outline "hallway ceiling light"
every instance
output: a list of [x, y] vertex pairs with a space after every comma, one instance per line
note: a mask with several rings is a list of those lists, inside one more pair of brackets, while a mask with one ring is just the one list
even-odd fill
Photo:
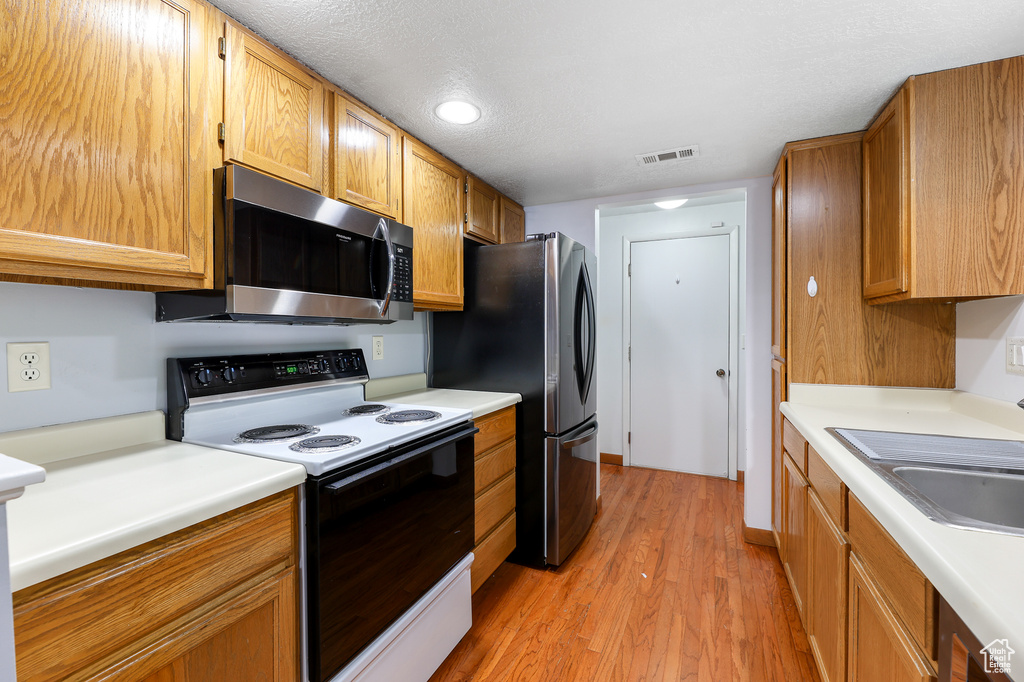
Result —
[[435, 112], [437, 116], [446, 121], [458, 124], [467, 124], [472, 123], [480, 118], [481, 113], [479, 108], [469, 103], [461, 101], [449, 101], [441, 104], [436, 107]]
[[656, 206], [662, 209], [674, 209], [679, 207], [686, 203], [687, 199], [680, 199], [676, 200], [670, 200], [654, 202]]

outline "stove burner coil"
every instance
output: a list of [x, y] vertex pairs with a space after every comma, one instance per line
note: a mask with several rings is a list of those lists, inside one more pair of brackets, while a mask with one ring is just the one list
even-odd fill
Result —
[[335, 451], [354, 446], [361, 442], [359, 438], [353, 436], [343, 435], [324, 435], [302, 440], [289, 446], [291, 450], [302, 453], [319, 453]]
[[362, 404], [350, 408], [345, 411], [345, 414], [351, 416], [369, 416], [387, 413], [390, 409], [389, 406], [381, 404]]
[[233, 441], [237, 443], [260, 443], [279, 442], [317, 434], [320, 429], [315, 426], [299, 424], [286, 424], [261, 427], [247, 430], [241, 433]]
[[401, 411], [394, 411], [384, 415], [377, 417], [376, 421], [383, 424], [410, 424], [430, 422], [437, 420], [441, 418], [441, 413], [430, 410], [403, 410]]

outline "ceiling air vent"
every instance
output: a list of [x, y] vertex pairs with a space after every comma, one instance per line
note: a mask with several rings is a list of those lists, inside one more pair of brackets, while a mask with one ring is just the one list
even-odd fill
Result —
[[635, 155], [638, 165], [643, 166], [687, 159], [699, 157], [699, 149], [697, 145], [688, 146], [656, 152]]

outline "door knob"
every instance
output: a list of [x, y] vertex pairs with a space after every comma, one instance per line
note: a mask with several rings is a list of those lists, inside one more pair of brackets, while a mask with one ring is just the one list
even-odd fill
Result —
[[718, 369], [715, 374], [719, 377], [724, 377], [726, 373], [724, 369]]

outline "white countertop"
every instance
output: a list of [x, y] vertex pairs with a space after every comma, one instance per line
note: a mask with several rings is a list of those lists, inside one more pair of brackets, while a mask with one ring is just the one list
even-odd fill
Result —
[[790, 386], [790, 401], [782, 404], [781, 411], [901, 546], [982, 643], [1006, 637], [1018, 650], [1024, 643], [1024, 537], [949, 528], [928, 519], [907, 500], [824, 430], [828, 427], [866, 429], [1019, 440], [1024, 439], [1024, 411], [1012, 404], [954, 391], [942, 390], [798, 385]]
[[130, 415], [0, 434], [0, 452], [45, 468], [46, 482], [29, 487], [22, 497], [7, 503], [11, 582], [15, 591], [155, 539], [302, 483], [307, 475], [303, 466], [164, 440], [165, 419], [162, 411]]
[[411, 404], [439, 408], [456, 408], [472, 410], [472, 415], [475, 419], [522, 401], [521, 395], [517, 393], [492, 392], [434, 388], [426, 387], [426, 374], [412, 374], [373, 380], [366, 384], [364, 393], [367, 400], [378, 400], [402, 404]]

